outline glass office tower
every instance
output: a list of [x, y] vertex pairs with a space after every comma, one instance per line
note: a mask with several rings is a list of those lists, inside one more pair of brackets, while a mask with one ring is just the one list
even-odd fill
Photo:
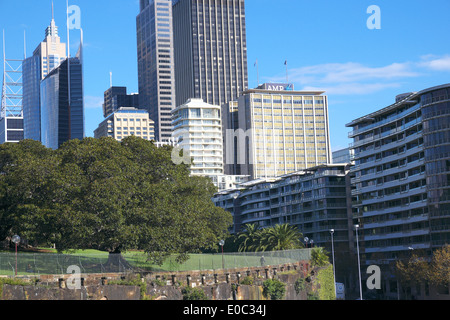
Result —
[[155, 139], [161, 142], [171, 140], [171, 111], [175, 106], [175, 90], [173, 40], [172, 23], [172, 6], [170, 0], [140, 0], [140, 12], [136, 19], [137, 35], [138, 71], [139, 101], [139, 108], [148, 110], [150, 118], [155, 122]]
[[[82, 66], [79, 58], [71, 58], [65, 60], [60, 66], [52, 71], [41, 83], [40, 97], [41, 105], [41, 143], [48, 148], [57, 149], [65, 142], [74, 139], [84, 139], [84, 114]], [[68, 64], [70, 60], [70, 80], [68, 76]]]
[[65, 60], [67, 56], [66, 49], [66, 44], [61, 42], [58, 33], [58, 28], [55, 23], [53, 16], [51, 22], [45, 31], [45, 38], [35, 49], [32, 56], [23, 60], [23, 102], [24, 124], [24, 138], [41, 141], [40, 122], [41, 107], [40, 106], [40, 81], [44, 79], [51, 71], [59, 66], [61, 62]]
[[35, 55], [28, 58], [23, 61], [23, 101], [24, 123], [24, 138], [40, 141], [40, 83], [41, 79], [40, 62], [39, 56]]
[[173, 0], [175, 62], [176, 94], [176, 106], [182, 105], [190, 98], [201, 98], [204, 102], [222, 107], [230, 101], [234, 100], [244, 91], [248, 89], [247, 52], [246, 37], [245, 8], [244, 0]]

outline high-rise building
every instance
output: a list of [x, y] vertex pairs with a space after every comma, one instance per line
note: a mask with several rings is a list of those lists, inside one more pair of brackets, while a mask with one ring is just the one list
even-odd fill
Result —
[[223, 144], [221, 118], [221, 108], [204, 102], [202, 99], [190, 99], [184, 104], [179, 106], [172, 111], [173, 115], [173, 126], [174, 130], [172, 134], [173, 139], [178, 142], [178, 147], [183, 149], [193, 161], [191, 168], [191, 174], [205, 176], [219, 175], [223, 174]]
[[218, 190], [232, 189], [237, 187], [240, 183], [248, 181], [249, 176], [231, 175], [224, 175], [223, 146], [221, 107], [206, 103], [201, 99], [195, 99], [191, 98], [184, 104], [179, 106], [172, 111], [173, 117], [173, 128], [172, 139], [176, 143], [176, 147], [183, 150], [182, 162], [192, 161], [191, 170], [191, 175], [209, 177]]
[[0, 144], [11, 142], [16, 143], [24, 139], [23, 124], [23, 89], [22, 82], [23, 65], [22, 60], [16, 59], [6, 59], [5, 34], [3, 30], [3, 76], [1, 97], [0, 124]]
[[225, 136], [226, 151], [225, 163], [238, 167], [236, 174], [243, 175], [248, 175], [253, 179], [276, 177], [306, 169], [315, 166], [332, 162], [331, 157], [328, 121], [328, 100], [323, 91], [294, 91], [292, 84], [264, 84], [257, 88], [245, 91], [238, 99], [238, 122], [239, 126], [238, 130], [227, 129]]
[[32, 56], [23, 60], [23, 101], [24, 123], [24, 138], [41, 141], [41, 122], [40, 115], [41, 111], [40, 102], [40, 82], [53, 70], [61, 64], [67, 57], [66, 44], [61, 42], [58, 33], [58, 28], [55, 23], [52, 11], [52, 17], [50, 25], [45, 29], [45, 38], [35, 49]]
[[139, 108], [139, 94], [127, 94], [127, 88], [125, 87], [112, 86], [107, 90], [104, 93], [103, 113], [105, 118], [118, 110], [122, 107], [129, 108]]
[[[431, 255], [432, 250], [450, 243], [450, 133], [448, 124], [450, 123], [450, 83], [414, 93], [399, 95], [394, 104], [352, 121], [347, 126], [354, 129], [349, 135], [353, 140], [351, 147], [355, 164], [351, 171], [356, 175], [352, 178], [354, 202], [353, 206], [359, 220], [362, 252], [362, 263], [367, 265], [374, 264], [386, 267], [381, 271], [389, 274], [389, 264], [410, 256], [412, 250], [416, 250], [421, 255]], [[391, 286], [391, 295], [396, 296], [397, 292]], [[389, 294], [389, 278], [386, 278], [388, 289]]]
[[247, 52], [246, 37], [245, 7], [244, 0], [173, 0], [175, 63], [176, 95], [176, 106], [183, 104], [190, 98], [199, 98], [210, 104], [222, 106], [235, 99], [248, 88]]
[[74, 139], [84, 139], [84, 113], [83, 90], [83, 79], [82, 64], [78, 55], [77, 57], [66, 59], [55, 69], [48, 74], [41, 83], [40, 92], [40, 100], [41, 110], [40, 114], [41, 122], [41, 143], [48, 148], [57, 149], [66, 141]]
[[149, 141], [154, 140], [154, 122], [149, 118], [148, 111], [130, 107], [121, 107], [108, 116], [99, 126], [94, 132], [94, 138], [111, 137], [119, 141], [129, 136], [135, 136]]
[[151, 119], [155, 122], [155, 139], [160, 142], [169, 140], [171, 137], [171, 111], [175, 106], [174, 52], [173, 43], [172, 16], [172, 6], [171, 0], [140, 0], [140, 12], [136, 18], [137, 35], [138, 73], [139, 99], [139, 107], [147, 110]]

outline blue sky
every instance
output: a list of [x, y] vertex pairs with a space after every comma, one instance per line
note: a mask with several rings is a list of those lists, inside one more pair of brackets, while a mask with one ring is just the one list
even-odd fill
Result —
[[[354, 119], [392, 104], [397, 94], [415, 91], [450, 82], [450, 0], [370, 0], [347, 0], [343, 1], [327, 0], [246, 0], [246, 10], [249, 88], [257, 86], [257, 73], [253, 63], [258, 60], [259, 82], [286, 81], [285, 63], [287, 59], [289, 81], [299, 90], [317, 89], [326, 91], [329, 99], [331, 142], [333, 150], [347, 147], [350, 141], [347, 137], [350, 129], [344, 126]], [[84, 31], [85, 53], [85, 84], [86, 136], [93, 136], [93, 131], [103, 119], [101, 107], [104, 92], [109, 86], [109, 72], [113, 72], [113, 85], [128, 87], [128, 93], [137, 92], [137, 63], [135, 21], [139, 8], [138, 0], [70, 0], [69, 4], [78, 5], [81, 10], [81, 24]], [[5, 29], [7, 59], [22, 58], [24, 54], [23, 37], [25, 31], [28, 57], [44, 37], [44, 31], [51, 21], [51, 0], [0, 0], [0, 29]], [[66, 42], [65, 19], [65, 0], [54, 0], [55, 17], [62, 41]], [[381, 11], [381, 29], [369, 29], [366, 22], [372, 15], [366, 11], [370, 5], [377, 5]], [[75, 55], [78, 45], [79, 31], [73, 29], [70, 33], [71, 51]]]

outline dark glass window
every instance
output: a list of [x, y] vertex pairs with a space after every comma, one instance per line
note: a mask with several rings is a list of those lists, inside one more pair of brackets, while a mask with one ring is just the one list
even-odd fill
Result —
[[8, 119], [7, 122], [7, 129], [23, 129], [23, 119]]
[[18, 141], [23, 140], [24, 134], [23, 136], [23, 131], [8, 131], [7, 134], [7, 140], [10, 141]]

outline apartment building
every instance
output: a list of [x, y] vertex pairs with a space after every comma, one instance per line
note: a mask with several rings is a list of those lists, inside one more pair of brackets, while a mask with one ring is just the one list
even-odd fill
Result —
[[389, 263], [409, 256], [412, 249], [422, 254], [431, 255], [432, 250], [450, 242], [450, 143], [450, 85], [446, 84], [417, 92], [398, 95], [394, 104], [352, 121], [347, 126], [353, 129], [348, 136], [354, 139], [351, 148], [354, 153], [353, 158], [355, 165], [351, 170], [354, 175], [352, 179], [354, 201], [354, 209], [358, 217], [361, 230], [362, 263], [368, 265], [373, 264], [384, 265], [387, 272]]

